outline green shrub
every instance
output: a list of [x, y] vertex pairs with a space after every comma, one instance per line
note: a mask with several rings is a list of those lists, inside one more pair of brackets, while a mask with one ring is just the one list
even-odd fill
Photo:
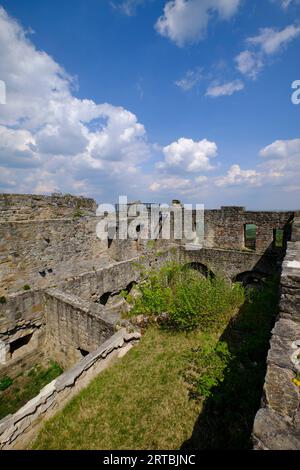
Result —
[[191, 352], [187, 357], [189, 365], [189, 367], [184, 374], [184, 378], [190, 386], [190, 397], [203, 399], [208, 398], [212, 393], [213, 388], [221, 384], [223, 381], [232, 357], [230, 353], [226, 342], [219, 342], [216, 344], [209, 336], [198, 349]]
[[6, 304], [6, 297], [5, 296], [1, 296], [0, 299], [0, 304]]
[[3, 391], [7, 389], [13, 382], [13, 380], [8, 376], [0, 380], [0, 391]]
[[138, 291], [140, 295], [136, 298], [127, 298], [127, 301], [133, 305], [130, 314], [132, 316], [141, 314], [146, 315], [160, 315], [167, 312], [169, 318], [168, 325], [178, 330], [189, 330], [199, 327], [203, 329], [210, 329], [224, 321], [228, 321], [230, 314], [244, 302], [244, 288], [239, 284], [230, 285], [227, 281], [220, 277], [214, 278], [210, 277], [206, 278], [196, 271], [179, 264], [172, 262], [162, 267], [159, 271], [150, 271], [144, 282], [137, 286]]
[[31, 287], [27, 284], [26, 283], [23, 287], [24, 290], [27, 291], [31, 289]]

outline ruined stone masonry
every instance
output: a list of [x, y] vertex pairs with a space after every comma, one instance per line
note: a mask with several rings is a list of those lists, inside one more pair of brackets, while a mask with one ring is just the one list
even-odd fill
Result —
[[273, 330], [267, 361], [268, 365], [264, 388], [264, 395], [262, 401], [262, 407], [256, 415], [253, 432], [254, 448], [259, 449], [286, 450], [300, 450], [300, 388], [294, 384], [293, 380], [297, 372], [300, 373], [300, 218], [294, 218], [292, 241], [288, 242], [288, 247], [282, 268], [281, 283], [280, 314]]
[[[1, 194], [0, 199], [0, 379], [8, 375], [12, 378], [34, 365], [52, 359], [61, 364], [66, 372], [42, 390], [39, 395], [12, 416], [5, 417], [0, 423], [0, 448], [18, 448], [23, 446], [42, 419], [49, 416], [98, 373], [120, 355], [124, 354], [139, 337], [135, 332], [131, 337], [124, 329], [119, 330], [122, 310], [128, 308], [121, 291], [130, 292], [141, 279], [141, 268], [159, 267], [168, 260], [175, 260], [195, 267], [204, 273], [222, 274], [230, 281], [239, 281], [244, 283], [261, 282], [275, 272], [279, 273], [283, 262], [282, 279], [281, 315], [274, 329], [269, 355], [263, 406], [257, 415], [253, 435], [255, 448], [299, 448], [299, 388], [292, 382], [295, 372], [299, 335], [300, 287], [300, 249], [299, 220], [293, 212], [269, 212], [247, 211], [242, 207], [225, 207], [215, 210], [205, 210], [204, 217], [205, 225], [204, 246], [198, 247], [183, 240], [177, 240], [171, 231], [171, 240], [144, 240], [140, 232], [133, 240], [118, 240], [100, 241], [96, 235], [96, 225], [102, 219], [96, 216], [96, 203], [91, 199], [66, 195], [43, 196]], [[256, 234], [249, 245], [247, 238], [247, 228], [250, 224]]]

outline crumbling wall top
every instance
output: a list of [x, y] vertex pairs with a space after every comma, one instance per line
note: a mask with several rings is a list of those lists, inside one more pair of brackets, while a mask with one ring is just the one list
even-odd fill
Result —
[[95, 215], [97, 205], [93, 199], [80, 196], [73, 196], [68, 194], [64, 195], [60, 194], [54, 194], [50, 196], [40, 195], [18, 194], [10, 194], [2, 193], [0, 196], [0, 221], [2, 222], [35, 220], [52, 219], [88, 215]]

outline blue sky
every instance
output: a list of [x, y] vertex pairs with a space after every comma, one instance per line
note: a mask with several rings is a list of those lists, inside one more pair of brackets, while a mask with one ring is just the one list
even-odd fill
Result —
[[0, 191], [7, 192], [49, 193], [57, 191], [93, 196], [100, 202], [112, 202], [121, 194], [127, 194], [129, 199], [165, 202], [177, 197], [184, 202], [203, 203], [209, 208], [227, 204], [244, 205], [251, 209], [295, 209], [300, 207], [300, 105], [293, 105], [291, 83], [300, 78], [300, 2], [296, 0], [149, 0], [42, 0], [0, 0], [0, 79], [6, 83], [6, 104], [0, 104]]

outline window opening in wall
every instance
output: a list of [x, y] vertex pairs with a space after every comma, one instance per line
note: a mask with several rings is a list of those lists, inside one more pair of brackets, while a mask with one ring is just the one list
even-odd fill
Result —
[[46, 277], [46, 271], [39, 271], [40, 276], [42, 277]]
[[81, 348], [78, 348], [79, 352], [81, 353], [82, 357], [86, 357], [89, 353], [90, 352]]
[[256, 249], [256, 240], [257, 228], [255, 224], [246, 224], [244, 227], [244, 231], [245, 247], [249, 249], [254, 250]]
[[11, 342], [10, 345], [10, 353], [13, 354], [14, 352], [22, 347], [27, 345], [30, 341], [33, 335], [33, 333], [31, 333], [16, 340]]
[[273, 233], [273, 237], [274, 247], [277, 248], [283, 248], [284, 244], [284, 230], [280, 229], [274, 229]]

